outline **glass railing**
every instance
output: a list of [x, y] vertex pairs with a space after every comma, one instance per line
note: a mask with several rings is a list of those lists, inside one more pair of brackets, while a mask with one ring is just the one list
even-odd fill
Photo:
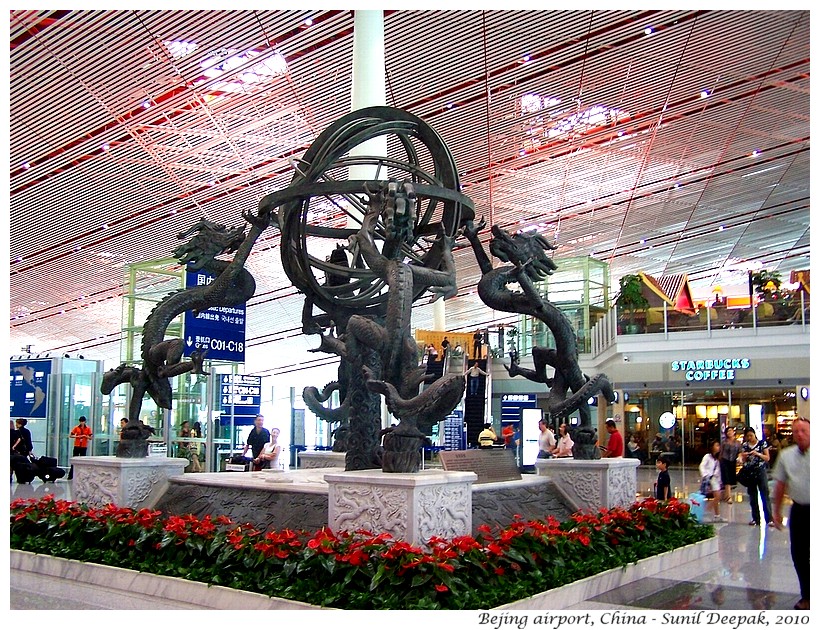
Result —
[[665, 334], [690, 331], [705, 331], [710, 334], [717, 330], [759, 329], [783, 326], [797, 327], [801, 332], [807, 332], [810, 321], [810, 305], [806, 295], [801, 295], [800, 301], [778, 302], [761, 302], [750, 308], [728, 308], [718, 305], [698, 308], [694, 314], [681, 312], [666, 305], [632, 312], [614, 307], [590, 330], [593, 355], [612, 344], [617, 336], [641, 334]]

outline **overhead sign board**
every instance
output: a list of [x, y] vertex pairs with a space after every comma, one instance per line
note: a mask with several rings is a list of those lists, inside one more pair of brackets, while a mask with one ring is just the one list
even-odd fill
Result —
[[[246, 313], [245, 304], [229, 307], [225, 306], [213, 307], [198, 312], [186, 311], [184, 317], [184, 335], [185, 347], [184, 353], [187, 357], [198, 348], [202, 351], [207, 350], [206, 359], [239, 362], [244, 362], [245, 354]], [[186, 288], [209, 285], [214, 279], [214, 275], [201, 270], [195, 271], [188, 269], [186, 273]]]
[[228, 425], [233, 414], [235, 425], [252, 424], [255, 417], [260, 413], [261, 399], [261, 377], [237, 374], [223, 374], [220, 378], [220, 394], [222, 413], [220, 422]]
[[12, 419], [20, 417], [25, 418], [47, 418], [48, 381], [51, 371], [51, 361], [47, 360], [37, 361], [10, 361], [10, 415]]

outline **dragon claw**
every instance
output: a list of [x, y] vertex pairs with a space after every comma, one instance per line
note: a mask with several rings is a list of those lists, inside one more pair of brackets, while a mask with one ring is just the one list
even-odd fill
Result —
[[207, 349], [202, 351], [198, 350], [193, 351], [190, 356], [191, 361], [193, 365], [192, 374], [210, 375], [210, 372], [204, 370], [203, 365], [207, 351]]

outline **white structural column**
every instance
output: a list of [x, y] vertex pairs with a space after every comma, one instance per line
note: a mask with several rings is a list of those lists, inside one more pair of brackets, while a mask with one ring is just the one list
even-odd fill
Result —
[[[384, 20], [382, 10], [354, 10], [354, 32], [351, 111], [366, 107], [386, 105], [385, 72]], [[387, 156], [387, 136], [382, 136], [370, 140], [355, 147], [349, 152], [351, 156], [361, 155], [380, 156]], [[354, 166], [349, 169], [349, 179], [385, 179], [387, 174], [383, 171], [377, 175], [377, 168], [370, 166]]]

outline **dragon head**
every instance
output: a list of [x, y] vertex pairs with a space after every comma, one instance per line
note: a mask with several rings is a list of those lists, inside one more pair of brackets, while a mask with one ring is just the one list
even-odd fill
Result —
[[228, 228], [224, 225], [212, 222], [202, 218], [187, 230], [178, 234], [178, 239], [184, 239], [194, 234], [192, 238], [174, 250], [174, 255], [182, 265], [187, 265], [196, 270], [201, 269], [219, 255], [236, 251], [245, 239], [245, 233], [244, 226], [236, 228]]
[[490, 252], [502, 261], [523, 269], [531, 280], [536, 281], [542, 280], [557, 269], [557, 265], [546, 254], [546, 250], [557, 249], [540, 234], [528, 234], [518, 233], [513, 235], [493, 224], [491, 229], [493, 236], [490, 242]]

